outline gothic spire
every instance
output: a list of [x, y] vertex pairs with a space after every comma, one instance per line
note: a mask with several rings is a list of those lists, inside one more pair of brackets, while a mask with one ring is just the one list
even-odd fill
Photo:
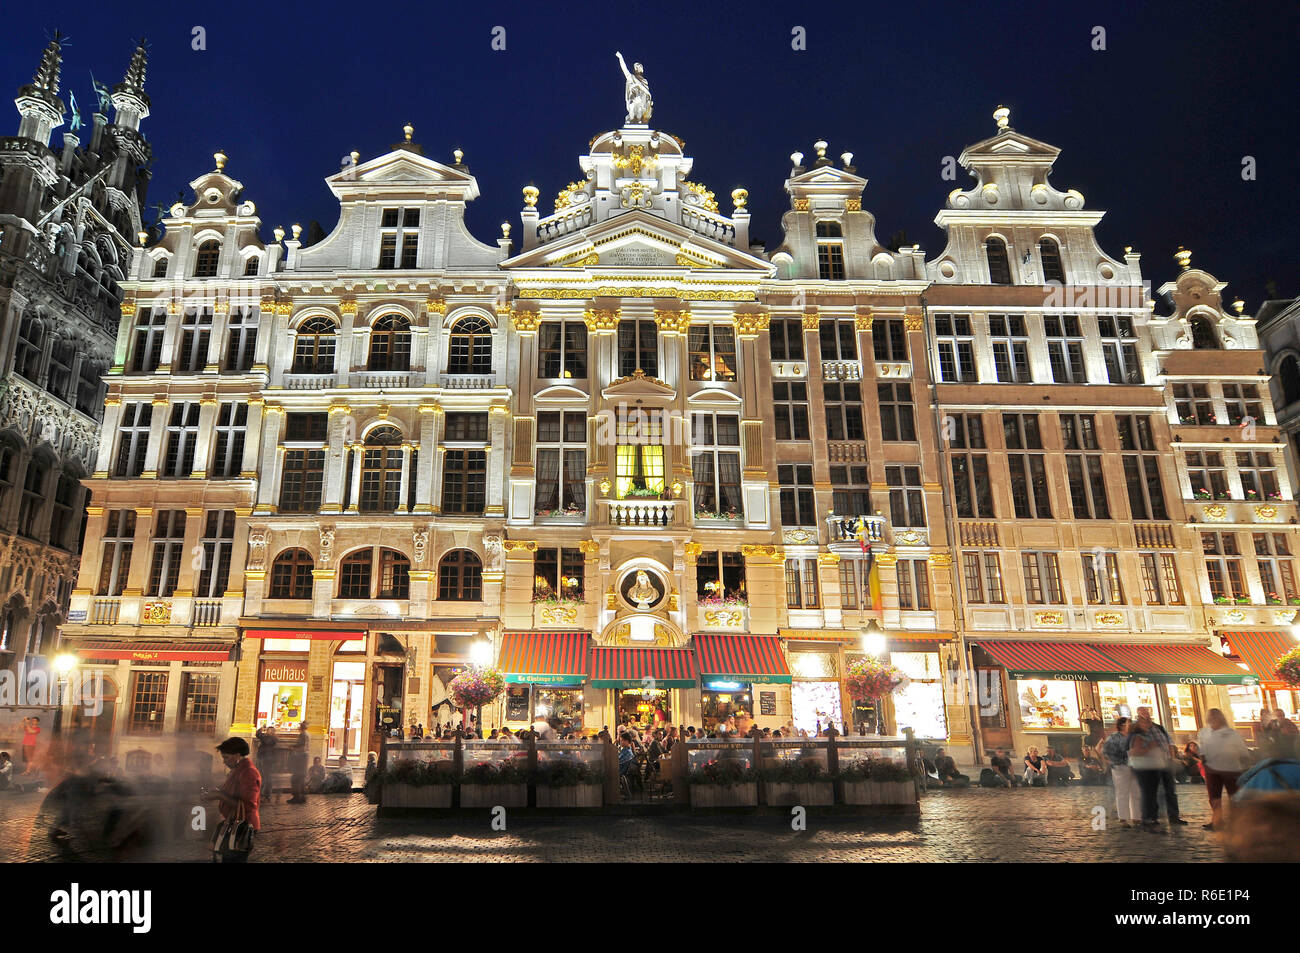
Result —
[[114, 91], [130, 92], [140, 96], [144, 96], [144, 88], [148, 55], [146, 38], [141, 37], [132, 56], [122, 83], [118, 84]]
[[61, 48], [64, 37], [57, 29], [45, 50], [31, 84], [34, 90], [48, 93], [53, 96], [58, 96], [62, 53]]

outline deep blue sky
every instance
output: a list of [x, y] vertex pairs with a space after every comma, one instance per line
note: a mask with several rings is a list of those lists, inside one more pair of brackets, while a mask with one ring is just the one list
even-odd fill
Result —
[[[693, 175], [715, 191], [725, 212], [737, 184], [749, 189], [754, 236], [778, 245], [789, 154], [825, 137], [833, 155], [852, 150], [882, 241], [901, 228], [933, 258], [944, 242], [932, 219], [955, 184], [940, 176], [942, 159], [993, 133], [993, 107], [1010, 106], [1014, 128], [1062, 148], [1052, 183], [1084, 192], [1089, 207], [1109, 210], [1099, 235], [1111, 255], [1130, 244], [1143, 254], [1143, 273], [1158, 286], [1176, 271], [1171, 255], [1180, 243], [1255, 311], [1271, 278], [1281, 296], [1300, 294], [1289, 232], [1300, 211], [1295, 175], [1293, 40], [1299, 20], [1291, 4], [975, 3], [624, 3], [561, 5], [333, 2], [219, 4], [50, 0], [6, 5], [0, 41], [0, 86], [29, 82], [48, 31], [58, 27], [70, 36], [62, 79], [89, 113], [91, 78], [117, 83], [141, 32], [153, 45], [147, 84], [154, 113], [143, 125], [157, 156], [150, 201], [169, 205], [181, 187], [212, 167], [211, 153], [221, 147], [269, 229], [315, 219], [330, 231], [338, 208], [322, 181], [353, 148], [368, 159], [388, 149], [410, 120], [427, 155], [444, 162], [460, 146], [483, 194], [470, 208], [469, 224], [481, 241], [494, 242], [503, 219], [517, 226], [523, 184], [537, 184], [547, 213], [555, 192], [580, 175], [576, 161], [593, 135], [622, 123], [622, 81], [613, 52], [644, 63], [655, 101], [654, 125], [685, 139]], [[791, 28], [807, 27], [808, 51], [791, 50]], [[191, 28], [206, 27], [207, 50], [191, 50]], [[1245, 154], [1257, 159], [1257, 181], [1240, 178]], [[507, 51], [491, 50], [491, 30], [505, 26]], [[1091, 49], [1093, 26], [1106, 28], [1106, 51]]]

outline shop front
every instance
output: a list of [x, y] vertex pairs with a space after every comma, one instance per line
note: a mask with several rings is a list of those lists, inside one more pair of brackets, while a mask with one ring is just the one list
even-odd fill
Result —
[[793, 679], [778, 638], [742, 635], [697, 634], [693, 639], [701, 681], [701, 720], [705, 730], [711, 730], [742, 713], [756, 720], [759, 725], [776, 716], [778, 685], [788, 692]]
[[509, 728], [525, 728], [539, 717], [547, 719], [562, 732], [583, 732], [588, 729], [584, 686], [587, 679], [589, 632], [507, 632], [502, 635], [498, 667], [505, 677], [504, 723]]
[[1253, 732], [1265, 710], [1274, 711], [1280, 708], [1292, 721], [1300, 710], [1300, 691], [1277, 678], [1276, 663], [1278, 658], [1296, 647], [1297, 639], [1290, 631], [1276, 630], [1228, 631], [1218, 633], [1235, 659], [1258, 678], [1258, 684], [1251, 686], [1232, 686], [1228, 691], [1233, 721], [1239, 728]]
[[272, 658], [262, 658], [259, 673], [256, 724], [258, 728], [274, 727], [278, 733], [298, 731], [306, 716], [309, 662], [307, 658]]
[[633, 648], [598, 646], [591, 650], [588, 696], [598, 693], [603, 696], [601, 707], [606, 716], [601, 725], [634, 724], [644, 728], [680, 723], [685, 711], [682, 690], [697, 688], [699, 679], [695, 653], [687, 648]]

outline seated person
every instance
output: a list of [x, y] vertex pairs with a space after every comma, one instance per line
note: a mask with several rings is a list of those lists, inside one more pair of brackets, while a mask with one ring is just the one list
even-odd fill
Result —
[[14, 771], [14, 767], [12, 759], [9, 752], [0, 752], [0, 790], [7, 790], [11, 787]]
[[623, 731], [619, 737], [620, 748], [619, 753], [619, 777], [626, 780], [630, 788], [634, 786], [639, 787], [642, 780], [636, 765], [636, 754], [633, 742], [633, 736], [629, 731]]
[[1175, 773], [1175, 779], [1177, 783], [1205, 783], [1203, 766], [1204, 760], [1200, 753], [1198, 743], [1194, 741], [1189, 741], [1182, 752], [1173, 762], [1171, 766]]
[[315, 757], [312, 765], [308, 772], [306, 785], [307, 784], [307, 793], [321, 793], [326, 780], [326, 773], [325, 768], [320, 757]]
[[1012, 763], [1004, 748], [997, 748], [990, 760], [991, 767], [996, 779], [1001, 783], [997, 786], [1008, 788], [1016, 787], [1017, 779], [1011, 773]]
[[1033, 786], [1046, 786], [1048, 775], [1047, 764], [1035, 746], [1031, 746], [1024, 759], [1025, 769], [1023, 780], [1025, 784]]
[[936, 753], [934, 761], [936, 770], [940, 780], [945, 787], [964, 787], [969, 786], [970, 781], [969, 777], [959, 772], [952, 757], [946, 754], [944, 749], [940, 748]]
[[1095, 748], [1091, 746], [1085, 745], [1082, 750], [1080, 765], [1082, 782], [1087, 785], [1101, 785], [1106, 783], [1106, 767]]
[[1044, 758], [1047, 769], [1047, 778], [1049, 783], [1056, 782], [1067, 782], [1075, 777], [1068, 761], [1063, 755], [1056, 753], [1053, 747], [1049, 745]]

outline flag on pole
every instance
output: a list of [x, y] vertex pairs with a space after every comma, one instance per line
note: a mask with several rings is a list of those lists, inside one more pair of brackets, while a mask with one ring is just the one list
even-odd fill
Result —
[[864, 546], [867, 558], [867, 586], [871, 604], [873, 610], [880, 612], [883, 608], [883, 599], [881, 589], [879, 570], [879, 565], [869, 545]]

